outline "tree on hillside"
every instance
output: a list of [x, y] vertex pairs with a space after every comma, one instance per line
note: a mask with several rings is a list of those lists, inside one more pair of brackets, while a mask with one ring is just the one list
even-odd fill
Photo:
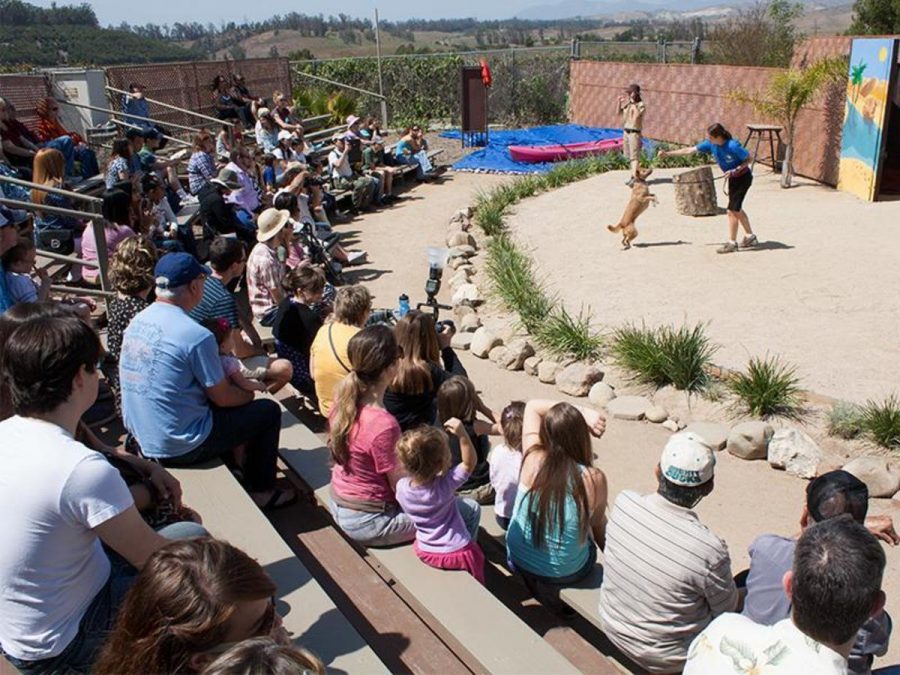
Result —
[[900, 0], [857, 0], [854, 4], [854, 20], [848, 33], [852, 34], [865, 35], [874, 35], [895, 34], [900, 32]]
[[715, 26], [709, 33], [707, 49], [707, 63], [748, 66], [787, 67], [790, 63], [795, 45], [802, 35], [796, 28], [794, 22], [803, 13], [803, 5], [787, 0], [772, 0], [768, 2], [759, 2], [747, 9], [739, 10], [736, 16]]

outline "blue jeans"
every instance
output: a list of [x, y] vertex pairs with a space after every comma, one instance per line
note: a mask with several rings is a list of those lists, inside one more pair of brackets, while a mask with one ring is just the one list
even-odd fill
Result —
[[81, 163], [81, 176], [86, 179], [91, 178], [99, 174], [100, 170], [95, 152], [90, 148], [86, 146], [79, 146], [74, 148], [74, 159]]
[[[88, 673], [114, 624], [118, 610], [138, 573], [126, 560], [114, 552], [108, 551], [111, 567], [109, 578], [90, 604], [81, 620], [76, 636], [58, 656], [36, 661], [24, 661], [5, 654], [6, 659], [24, 675], [51, 673]], [[159, 529], [159, 533], [168, 539], [177, 539], [210, 536], [201, 525], [191, 522], [180, 522]]]
[[420, 164], [417, 160], [410, 156], [402, 154], [396, 156], [397, 164], [406, 165], [414, 165], [416, 170], [416, 179], [421, 181], [426, 179], [425, 173]]
[[241, 406], [228, 408], [212, 407], [213, 423], [211, 433], [200, 446], [183, 455], [160, 460], [166, 466], [183, 467], [199, 464], [231, 454], [237, 446], [246, 445], [245, 460], [243, 468], [245, 486], [249, 492], [266, 492], [272, 490], [275, 485], [281, 422], [281, 407], [272, 400], [258, 399]]

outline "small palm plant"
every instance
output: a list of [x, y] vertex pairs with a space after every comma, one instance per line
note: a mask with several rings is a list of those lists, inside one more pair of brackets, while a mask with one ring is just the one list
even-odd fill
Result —
[[755, 92], [737, 90], [730, 92], [730, 98], [737, 103], [748, 104], [761, 114], [776, 120], [782, 125], [785, 131], [785, 155], [782, 172], [781, 185], [784, 189], [791, 187], [794, 173], [793, 166], [793, 154], [797, 119], [802, 109], [811, 102], [822, 89], [827, 85], [846, 80], [846, 61], [840, 58], [822, 59], [804, 69], [791, 69], [775, 74], [765, 91]]

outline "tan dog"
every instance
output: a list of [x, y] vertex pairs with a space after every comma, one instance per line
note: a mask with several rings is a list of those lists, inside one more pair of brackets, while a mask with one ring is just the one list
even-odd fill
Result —
[[622, 232], [622, 241], [625, 250], [631, 249], [631, 243], [638, 235], [636, 224], [638, 217], [652, 204], [658, 204], [657, 197], [650, 192], [646, 180], [652, 173], [652, 169], [642, 169], [638, 171], [638, 176], [634, 182], [630, 199], [619, 223], [615, 225], [609, 225], [608, 230], [613, 233]]

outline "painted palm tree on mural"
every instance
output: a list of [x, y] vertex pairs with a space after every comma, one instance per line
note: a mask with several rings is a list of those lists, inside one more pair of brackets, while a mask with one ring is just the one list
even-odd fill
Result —
[[867, 64], [861, 61], [856, 65], [851, 67], [851, 84], [855, 87], [854, 98], [854, 103], [857, 102], [862, 84], [864, 71], [866, 70]]

